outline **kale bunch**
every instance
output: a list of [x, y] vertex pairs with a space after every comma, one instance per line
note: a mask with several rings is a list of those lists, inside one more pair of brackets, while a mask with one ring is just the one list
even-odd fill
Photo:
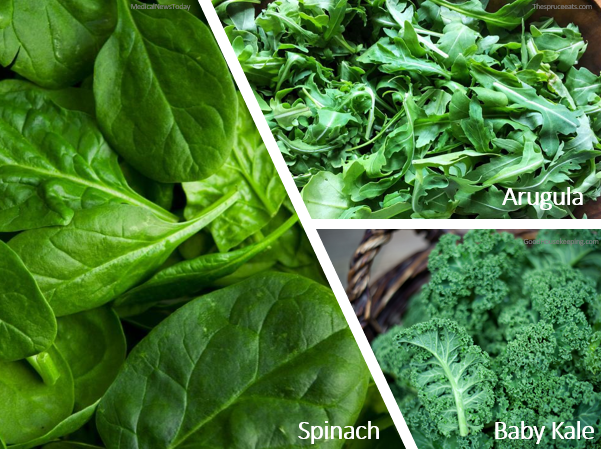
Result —
[[[484, 230], [467, 232], [463, 239], [454, 235], [444, 235], [429, 256], [430, 280], [411, 301], [403, 323], [377, 338], [372, 345], [382, 368], [389, 378], [396, 398], [418, 446], [434, 448], [537, 448], [534, 440], [494, 440], [494, 422], [504, 422], [508, 426], [519, 426], [523, 420], [529, 426], [548, 427], [538, 448], [579, 448], [598, 447], [601, 428], [601, 271], [601, 245], [596, 231], [570, 230], [539, 231], [537, 240], [550, 242], [529, 247], [511, 234]], [[553, 440], [550, 429], [553, 422], [576, 426], [576, 422], [595, 428], [595, 440]]]
[[572, 214], [573, 205], [545, 206], [503, 202], [508, 189], [532, 195], [532, 201], [543, 192], [579, 192], [585, 201], [599, 197], [601, 183], [598, 174], [601, 99], [600, 75], [577, 65], [588, 45], [574, 24], [562, 28], [551, 18], [523, 25], [534, 11], [534, 0], [514, 0], [495, 12], [487, 11], [488, 0], [449, 1], [445, 0], [279, 0], [269, 3], [255, 19], [254, 1], [212, 0], [226, 26], [227, 33], [313, 218], [447, 218], [458, 215], [485, 218], [560, 218]]

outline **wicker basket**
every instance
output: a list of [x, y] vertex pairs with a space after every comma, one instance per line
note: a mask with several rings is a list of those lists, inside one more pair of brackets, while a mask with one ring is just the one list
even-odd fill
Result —
[[[392, 268], [374, 282], [370, 282], [370, 272], [373, 261], [382, 247], [389, 241], [394, 230], [367, 230], [358, 248], [351, 259], [348, 280], [347, 294], [354, 307], [357, 316], [369, 341], [373, 340], [376, 336], [387, 331], [391, 327], [400, 323], [410, 298], [429, 280], [429, 273], [427, 268], [428, 256], [441, 236], [447, 233], [462, 235], [468, 231], [458, 230], [438, 230], [416, 231], [417, 235], [422, 233], [429, 244], [427, 248], [411, 255]], [[523, 239], [532, 239], [536, 237], [538, 230], [498, 230], [512, 233]]]

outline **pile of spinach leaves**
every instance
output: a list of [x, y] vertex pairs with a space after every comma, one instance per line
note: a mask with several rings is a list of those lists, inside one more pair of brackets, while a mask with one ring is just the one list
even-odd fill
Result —
[[275, 0], [255, 18], [254, 1], [236, 2], [213, 0], [239, 59], [313, 218], [559, 218], [571, 215], [573, 207], [555, 206], [546, 211], [539, 206], [501, 204], [509, 187], [516, 194], [542, 192], [581, 192], [585, 202], [600, 196], [601, 78], [577, 63], [587, 46], [575, 25], [560, 27], [553, 19], [524, 24], [533, 11], [533, 0], [514, 0], [495, 12], [486, 11], [488, 0]]
[[[241, 99], [210, 31], [194, 11], [131, 8], [142, 4], [128, 0], [42, 1], [2, 2], [11, 14], [0, 13], [0, 105], [0, 447], [9, 449], [236, 447], [252, 442], [253, 447], [297, 447], [299, 421], [324, 422], [345, 426], [374, 413], [375, 401], [367, 367], [324, 276], [250, 115]], [[341, 447], [340, 441], [322, 447]]]

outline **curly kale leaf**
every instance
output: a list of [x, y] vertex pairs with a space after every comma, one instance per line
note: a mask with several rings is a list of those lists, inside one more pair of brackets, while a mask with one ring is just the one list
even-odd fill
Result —
[[531, 299], [533, 309], [538, 312], [540, 320], [548, 323], [553, 326], [558, 343], [558, 358], [564, 360], [571, 360], [573, 353], [583, 354], [588, 347], [592, 333], [592, 329], [583, 310], [588, 308], [589, 303], [596, 302], [597, 296], [594, 281], [586, 277], [580, 271], [565, 267], [558, 267], [554, 269], [535, 270], [527, 274], [524, 278], [524, 296]]
[[459, 243], [460, 237], [453, 235], [444, 235], [429, 258], [429, 269], [431, 273], [431, 280], [423, 289], [423, 301], [429, 304], [429, 315], [453, 319], [466, 328], [471, 335], [478, 334], [486, 325], [488, 312], [507, 299], [512, 289], [520, 286], [518, 281], [525, 261], [525, 244], [506, 233], [501, 234], [488, 230], [476, 230], [465, 235], [463, 241]]
[[591, 268], [596, 270], [593, 277], [597, 278], [598, 271], [601, 266], [601, 244], [599, 244], [600, 234], [598, 230], [563, 230], [541, 230], [537, 235], [536, 240], [542, 243], [534, 245], [528, 255], [529, 260], [535, 268], [545, 268], [554, 267], [558, 265], [564, 265], [581, 268]]
[[[594, 416], [594, 412], [601, 407], [601, 393], [596, 392], [593, 384], [583, 379], [575, 373], [567, 373], [566, 369], [571, 369], [571, 364], [561, 360], [560, 354], [562, 349], [553, 327], [549, 322], [541, 321], [536, 324], [524, 327], [514, 340], [510, 341], [503, 355], [496, 360], [495, 366], [500, 375], [497, 391], [500, 413], [498, 420], [504, 422], [509, 426], [519, 426], [522, 421], [537, 426], [548, 426], [553, 422], [573, 423], [587, 421], [591, 427], [599, 427], [599, 415]], [[555, 447], [553, 442], [549, 439], [544, 447]], [[500, 444], [501, 448], [508, 447]]]
[[490, 361], [489, 356], [473, 343], [472, 339], [465, 330], [452, 321], [444, 319], [434, 319], [401, 331], [397, 337], [399, 345], [412, 351], [411, 374], [412, 383], [418, 390], [419, 399], [431, 416], [437, 423], [438, 430], [446, 437], [458, 434], [463, 437], [473, 432], [479, 432], [491, 419], [494, 402], [493, 387], [496, 381], [496, 376], [489, 368]]

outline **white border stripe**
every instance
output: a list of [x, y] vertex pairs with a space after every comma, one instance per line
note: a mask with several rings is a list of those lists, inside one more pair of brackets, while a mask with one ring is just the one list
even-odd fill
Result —
[[312, 219], [312, 225], [317, 229], [356, 229], [360, 230], [371, 229], [494, 229], [577, 229], [601, 229], [601, 219], [592, 219], [586, 220], [565, 218], [567, 219], [483, 219], [479, 220], [473, 219], [422, 219], [418, 220], [406, 219], [362, 219], [358, 220], [320, 219]]
[[[411, 435], [388, 384], [357, 318], [340, 280], [318, 234], [314, 225], [315, 220], [311, 219], [286, 164], [239, 62], [210, 0], [199, 0], [200, 5], [228, 65], [235, 81], [250, 112], [301, 222], [312, 246], [331, 286], [357, 343], [394, 422], [407, 449], [418, 449]], [[365, 229], [365, 224], [358, 228]], [[412, 222], [408, 219], [406, 226]], [[340, 221], [337, 229], [341, 228]]]

